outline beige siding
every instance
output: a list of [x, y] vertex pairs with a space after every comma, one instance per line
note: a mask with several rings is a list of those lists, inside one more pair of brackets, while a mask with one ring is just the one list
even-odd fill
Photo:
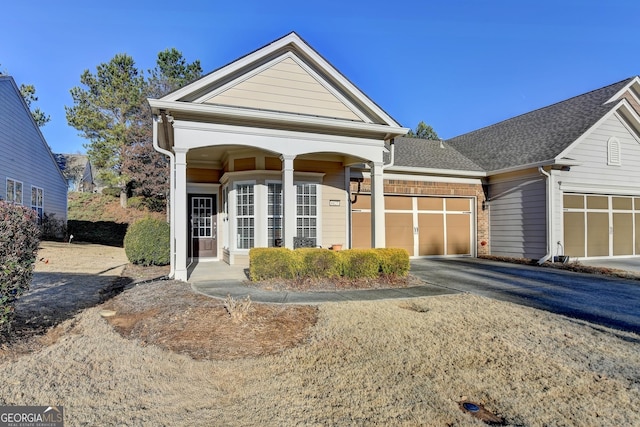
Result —
[[[326, 247], [336, 244], [340, 244], [347, 245], [347, 230], [348, 208], [347, 192], [344, 187], [345, 183], [344, 169], [339, 163], [319, 162], [328, 167], [322, 183], [321, 204], [319, 207], [322, 213], [322, 246]], [[331, 200], [339, 202], [339, 206], [331, 206]]]
[[206, 103], [268, 110], [312, 115], [362, 121], [355, 113], [337, 97], [328, 90], [302, 67], [289, 57], [267, 69], [239, 83], [219, 94], [207, 100]]

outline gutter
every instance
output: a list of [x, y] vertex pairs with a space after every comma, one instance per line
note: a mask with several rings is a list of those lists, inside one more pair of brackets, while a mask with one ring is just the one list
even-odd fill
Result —
[[547, 241], [547, 253], [541, 258], [536, 262], [540, 265], [552, 258], [553, 254], [552, 243], [552, 229], [553, 231], [552, 222], [553, 213], [552, 204], [553, 197], [552, 194], [552, 183], [551, 174], [545, 171], [542, 166], [538, 166], [538, 172], [546, 177], [547, 189], [546, 187], [547, 203], [546, 215]]
[[[173, 153], [160, 147], [158, 143], [158, 117], [155, 115], [153, 130], [153, 146], [155, 150], [169, 157], [170, 161], [170, 196], [169, 200], [170, 206], [170, 225], [173, 221], [175, 217], [175, 205], [174, 201], [175, 185], [174, 178], [175, 172], [175, 157]], [[174, 227], [170, 226], [170, 253], [171, 258], [169, 277], [173, 278], [175, 275], [175, 260], [176, 262], [175, 236]], [[169, 118], [164, 110], [160, 110], [161, 119], [165, 140], [169, 142], [169, 127], [168, 129]]]

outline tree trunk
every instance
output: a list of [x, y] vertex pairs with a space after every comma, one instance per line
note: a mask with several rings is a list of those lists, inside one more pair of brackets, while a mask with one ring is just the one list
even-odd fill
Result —
[[127, 202], [128, 202], [127, 194], [126, 190], [121, 190], [120, 197], [120, 201], [121, 207], [126, 209], [128, 204]]

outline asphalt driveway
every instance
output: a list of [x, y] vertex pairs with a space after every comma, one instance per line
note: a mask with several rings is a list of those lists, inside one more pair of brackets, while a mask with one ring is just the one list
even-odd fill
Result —
[[472, 258], [447, 258], [443, 259], [419, 259], [411, 261], [411, 272], [428, 283], [452, 290], [471, 293], [541, 309], [617, 329], [640, 333], [640, 281], [614, 278], [564, 271], [541, 267], [505, 263]]

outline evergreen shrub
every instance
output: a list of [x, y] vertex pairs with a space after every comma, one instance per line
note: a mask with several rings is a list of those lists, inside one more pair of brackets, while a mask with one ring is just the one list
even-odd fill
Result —
[[39, 228], [37, 224], [37, 215], [32, 209], [0, 201], [0, 332], [9, 332], [14, 316], [15, 301], [29, 288], [36, 260], [39, 241]]
[[292, 279], [297, 277], [301, 261], [297, 253], [287, 248], [252, 248], [249, 252], [250, 262], [249, 273], [252, 281], [257, 281], [274, 278]]
[[300, 259], [300, 275], [304, 277], [317, 278], [326, 278], [339, 277], [341, 274], [341, 263], [339, 255], [339, 252], [318, 248], [300, 248], [295, 251], [299, 253]]
[[126, 255], [131, 263], [145, 266], [156, 265], [166, 265], [170, 263], [170, 227], [167, 222], [151, 218], [147, 218], [136, 222], [128, 227], [124, 240], [124, 246]]
[[342, 262], [342, 275], [347, 278], [353, 279], [360, 278], [374, 278], [379, 276], [380, 266], [379, 260], [375, 250], [367, 249], [349, 249], [349, 250], [338, 251]]
[[379, 259], [380, 272], [387, 275], [395, 275], [403, 277], [408, 275], [410, 268], [410, 260], [408, 251], [401, 248], [379, 248], [374, 249]]

